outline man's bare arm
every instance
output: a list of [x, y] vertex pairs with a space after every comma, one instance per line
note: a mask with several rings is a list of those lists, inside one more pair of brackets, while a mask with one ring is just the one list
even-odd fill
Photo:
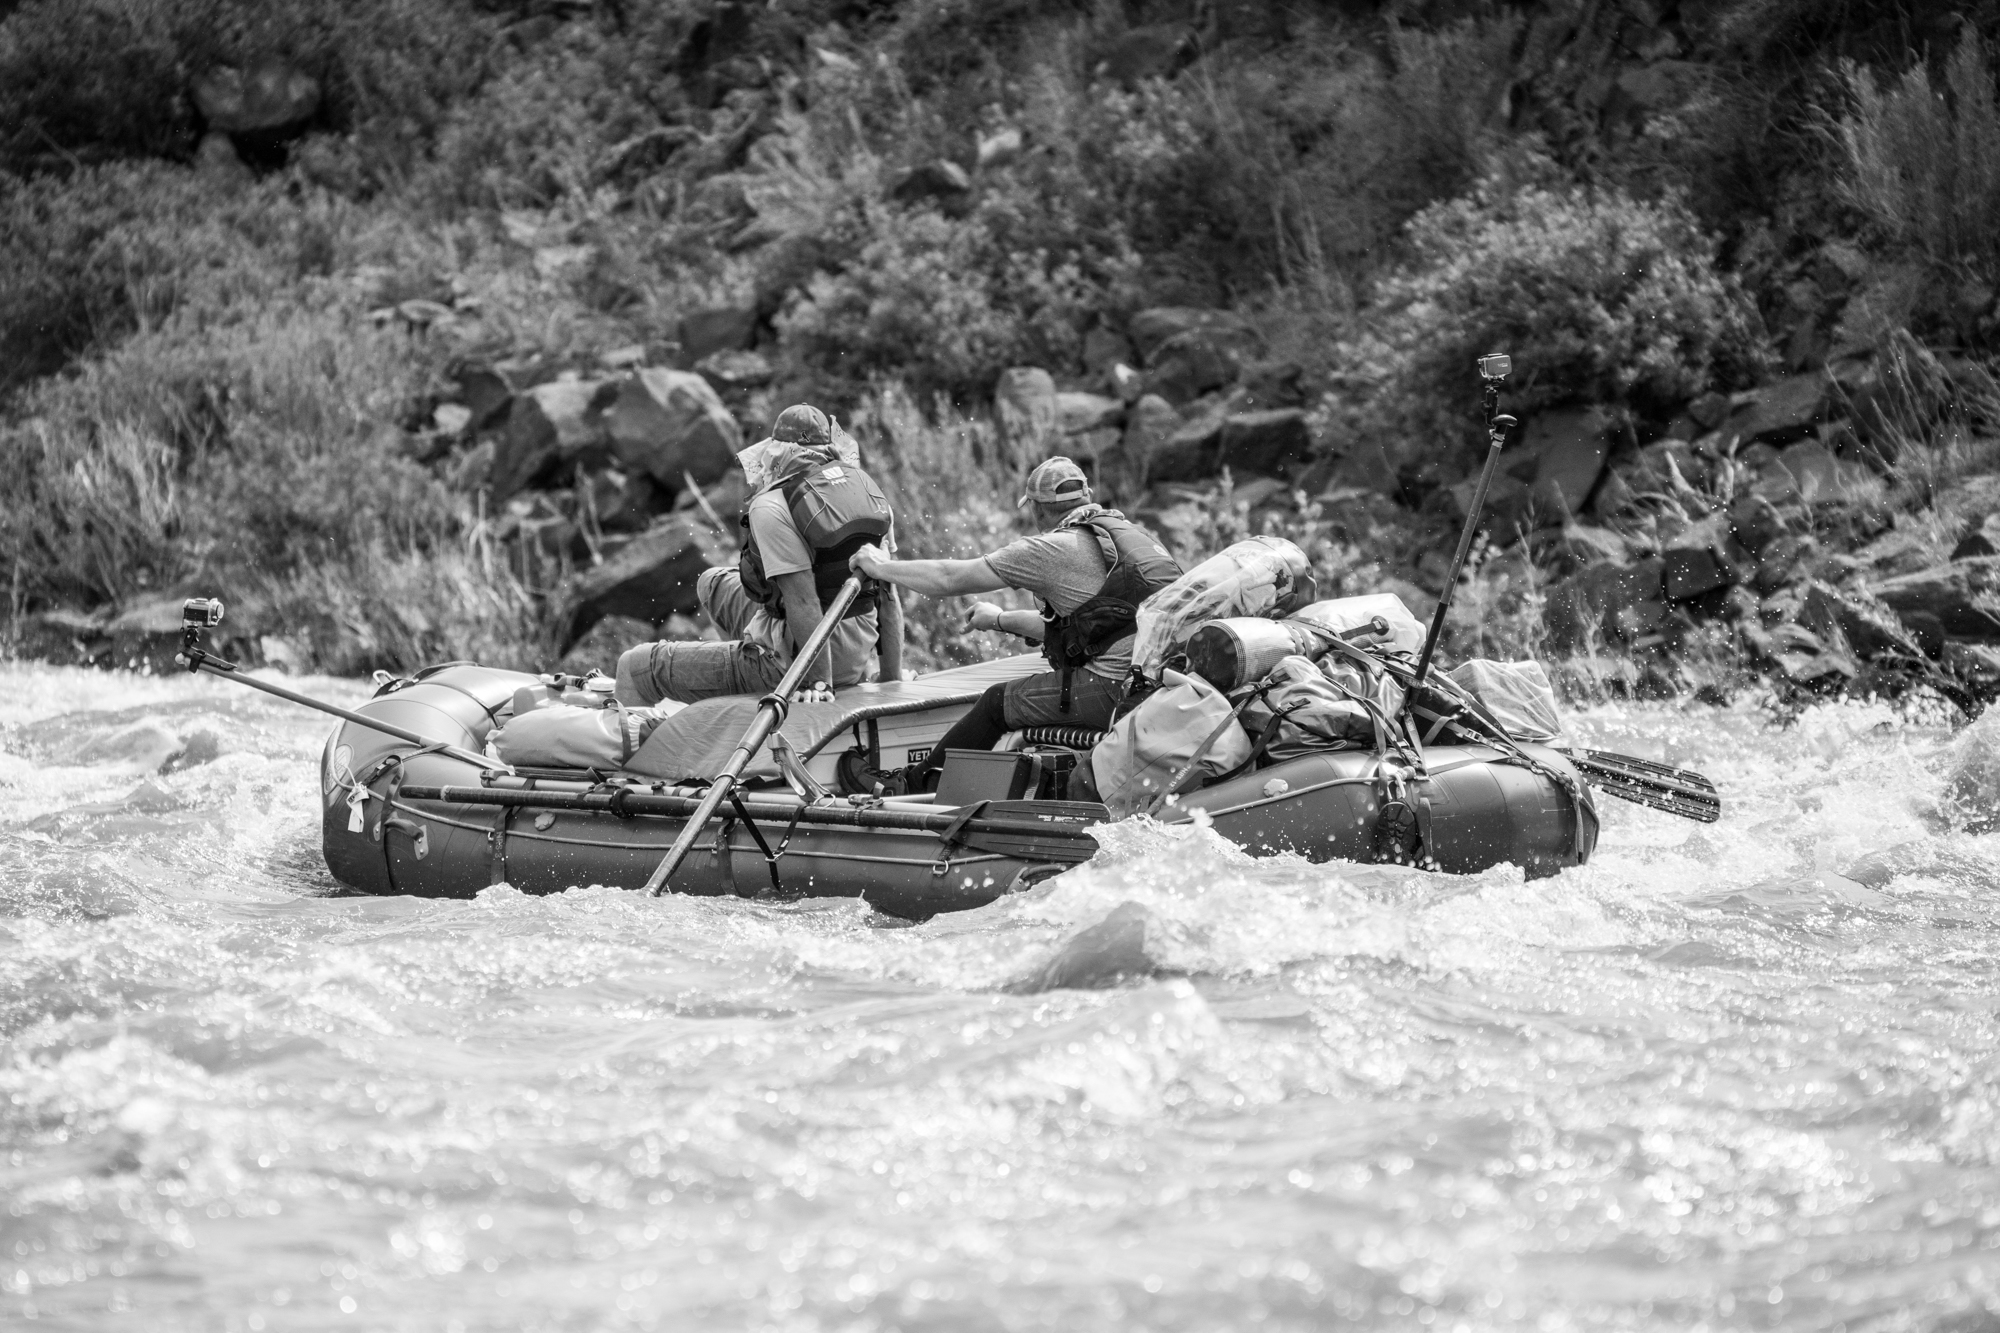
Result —
[[851, 563], [855, 569], [877, 579], [933, 597], [941, 597], [996, 591], [1008, 586], [984, 558], [956, 560], [894, 560], [873, 547], [866, 547], [855, 555]]
[[[786, 641], [795, 655], [823, 618], [824, 611], [810, 570], [776, 575], [772, 578], [781, 595], [785, 615]], [[831, 654], [830, 647], [823, 647], [816, 661], [803, 677], [802, 686], [817, 682], [832, 683]]]

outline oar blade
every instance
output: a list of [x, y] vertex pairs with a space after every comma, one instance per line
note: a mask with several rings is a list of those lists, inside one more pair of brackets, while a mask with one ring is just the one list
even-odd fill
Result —
[[1570, 751], [1571, 762], [1594, 785], [1606, 794], [1702, 823], [1715, 823], [1721, 816], [1721, 800], [1713, 782], [1701, 774], [1634, 757], [1596, 750]]

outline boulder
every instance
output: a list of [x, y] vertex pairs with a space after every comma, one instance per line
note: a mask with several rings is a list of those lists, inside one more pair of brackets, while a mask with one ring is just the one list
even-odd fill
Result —
[[1074, 460], [1087, 465], [1100, 462], [1119, 447], [1123, 438], [1123, 431], [1115, 426], [1108, 426], [1067, 436], [1061, 446], [1065, 454]]
[[194, 166], [197, 172], [211, 187], [228, 188], [249, 183], [254, 177], [254, 173], [241, 157], [227, 134], [217, 132], [204, 135], [197, 147]]
[[1874, 583], [1870, 591], [1901, 618], [1923, 615], [1934, 618], [1950, 638], [1986, 642], [2000, 642], [2000, 556], [1970, 558]]
[[1784, 447], [1761, 472], [1752, 492], [1778, 504], [1795, 501], [1809, 505], [1843, 498], [1849, 479], [1841, 463], [1826, 446], [1816, 440], [1805, 440]]
[[515, 397], [501, 432], [489, 480], [493, 502], [498, 503], [551, 474], [561, 463], [601, 461], [608, 448], [602, 422], [593, 406], [601, 382], [570, 379], [539, 385]]
[[740, 350], [749, 347], [754, 338], [757, 320], [756, 305], [747, 303], [703, 308], [684, 313], [679, 320], [679, 339], [685, 364], [697, 363], [716, 352]]
[[210, 129], [233, 134], [263, 134], [303, 126], [318, 110], [322, 91], [317, 80], [280, 60], [266, 59], [245, 70], [229, 66], [217, 66], [195, 80], [192, 89], [193, 100]]
[[1272, 410], [1305, 406], [1306, 398], [1303, 382], [1303, 368], [1294, 361], [1262, 361], [1246, 365], [1240, 374], [1247, 408], [1254, 410]]
[[1219, 343], [1252, 356], [1261, 348], [1261, 341], [1252, 326], [1240, 316], [1228, 311], [1189, 307], [1159, 307], [1140, 311], [1129, 320], [1128, 331], [1134, 348], [1143, 362], [1150, 363], [1158, 349], [1171, 338], [1181, 334], [1198, 331], [1208, 334]]
[[1158, 444], [1151, 457], [1148, 475], [1150, 481], [1193, 482], [1207, 480], [1215, 474], [1221, 437], [1231, 412], [1222, 402], [1212, 402], [1190, 416], [1180, 417], [1165, 439]]
[[1127, 501], [1136, 500], [1148, 483], [1152, 459], [1180, 426], [1180, 418], [1171, 405], [1157, 396], [1141, 396], [1127, 414], [1118, 445], [1098, 457], [1098, 480], [1106, 495]]
[[1199, 44], [1196, 29], [1185, 23], [1161, 23], [1131, 29], [1113, 40], [1103, 51], [1095, 68], [1099, 74], [1130, 88], [1148, 79], [1170, 77], [1195, 57]]
[[1082, 360], [1085, 368], [1095, 376], [1111, 377], [1116, 366], [1135, 360], [1130, 343], [1114, 329], [1100, 323], [1093, 326], [1085, 335], [1082, 348]]
[[1287, 475], [1310, 460], [1313, 444], [1303, 411], [1295, 409], [1234, 413], [1225, 419], [1218, 441], [1217, 465], [1230, 468], [1234, 472], [1247, 472], [1275, 476]]
[[1741, 579], [1742, 554], [1731, 539], [1726, 515], [1715, 515], [1691, 526], [1668, 542], [1663, 549], [1663, 586], [1669, 601], [1686, 601], [1737, 583]]
[[1845, 643], [1859, 659], [1870, 660], [1887, 656], [1914, 659], [1927, 656], [1917, 641], [1890, 609], [1864, 594], [1848, 595], [1821, 581], [1813, 579], [1806, 584], [1797, 622], [1818, 634], [1830, 644]]
[[2000, 513], [1987, 515], [1977, 523], [1968, 525], [1964, 534], [1954, 546], [1949, 558], [1954, 561], [2000, 554]]
[[1687, 405], [1687, 415], [1703, 430], [1712, 430], [1718, 428], [1728, 416], [1731, 409], [1731, 401], [1727, 395], [1712, 392], [1695, 398]]
[[1004, 430], [1016, 438], [1037, 446], [1048, 439], [1058, 430], [1060, 417], [1057, 391], [1053, 377], [1045, 370], [1035, 367], [1015, 367], [1002, 372], [993, 392], [996, 411]]
[[662, 368], [646, 368], [614, 383], [602, 414], [612, 450], [627, 473], [645, 473], [670, 490], [680, 490], [688, 473], [700, 484], [712, 483], [730, 469], [743, 442], [741, 429], [722, 403], [714, 388], [699, 374]]
[[1789, 526], [1781, 513], [1767, 498], [1754, 494], [1741, 497], [1732, 504], [1726, 513], [1731, 536], [1744, 551], [1752, 554], [1761, 552], [1775, 540], [1789, 531]]
[[972, 181], [965, 169], [949, 159], [941, 158], [909, 168], [899, 175], [889, 190], [889, 197], [899, 203], [910, 204], [926, 201], [955, 202], [972, 193]]
[[694, 368], [720, 391], [745, 391], [770, 383], [774, 377], [774, 371], [768, 360], [759, 352], [748, 350], [727, 350], [713, 353], [701, 359]]
[[576, 486], [578, 509], [593, 515], [599, 528], [607, 532], [643, 532], [661, 508], [662, 493], [658, 483], [644, 473], [627, 473], [617, 467], [580, 474]]
[[1079, 392], [1059, 392], [1056, 396], [1058, 427], [1067, 436], [1119, 425], [1125, 416], [1125, 403], [1119, 399], [1102, 395]]
[[1606, 468], [1618, 428], [1610, 415], [1596, 408], [1573, 408], [1539, 413], [1528, 422], [1522, 434], [1521, 451], [1536, 461], [1532, 484], [1539, 489], [1542, 498], [1558, 509], [1564, 519], [1584, 514]]
[[1606, 639], [1630, 641], [1658, 630], [1667, 610], [1663, 597], [1663, 560], [1652, 558], [1628, 564], [1606, 561], [1589, 566], [1550, 590], [1544, 605], [1544, 622], [1552, 647], [1561, 652], [1578, 652]]
[[1191, 330], [1173, 336], [1155, 348], [1146, 378], [1146, 389], [1178, 404], [1185, 404], [1211, 391], [1235, 383], [1241, 372], [1241, 364], [1230, 342], [1203, 330]]
[[1599, 565], [1622, 565], [1630, 563], [1632, 553], [1625, 539], [1612, 529], [1580, 523], [1570, 523], [1545, 544], [1538, 544], [1535, 553], [1537, 562], [1566, 575]]
[[1810, 436], [1826, 417], [1830, 382], [1820, 374], [1801, 374], [1784, 377], [1738, 396], [1721, 429], [1726, 437], [1740, 444], [1762, 439], [1778, 445]]
[[579, 576], [568, 591], [569, 609], [558, 651], [565, 654], [602, 616], [619, 615], [659, 624], [675, 614], [694, 615], [698, 609], [695, 591], [696, 579], [706, 567], [724, 562], [730, 554], [717, 535], [701, 520], [675, 516], [660, 520], [625, 545], [616, 555]]

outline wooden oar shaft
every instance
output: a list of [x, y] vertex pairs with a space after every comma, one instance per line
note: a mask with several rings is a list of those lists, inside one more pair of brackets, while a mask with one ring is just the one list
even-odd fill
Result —
[[861, 593], [862, 581], [857, 574], [844, 583], [818, 624], [802, 645], [778, 684], [760, 700], [753, 720], [662, 861], [642, 887], [649, 896], [663, 892], [669, 880], [688, 855], [704, 826], [735, 788], [738, 778], [784, 715], [791, 693], [795, 692], [849, 607]]

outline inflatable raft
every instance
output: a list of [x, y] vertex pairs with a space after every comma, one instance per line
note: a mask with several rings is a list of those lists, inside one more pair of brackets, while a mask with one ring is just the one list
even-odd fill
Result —
[[[883, 913], [914, 919], [982, 905], [1095, 855], [1090, 829], [1109, 815], [1102, 805], [1055, 799], [1061, 766], [1043, 761], [1095, 740], [1094, 733], [1030, 735], [1035, 753], [1011, 757], [952, 752], [937, 795], [886, 799], [838, 794], [844, 756], [878, 770], [920, 760], [991, 683], [1045, 668], [1039, 656], [1025, 655], [939, 672], [917, 681], [842, 689], [833, 704], [795, 706], [780, 732], [779, 765], [723, 808], [671, 882], [676, 892], [768, 898], [858, 896]], [[353, 721], [344, 721], [326, 743], [321, 767], [325, 858], [338, 881], [363, 893], [463, 898], [500, 881], [534, 894], [593, 884], [633, 888], [643, 884], [693, 811], [703, 787], [598, 770], [483, 768], [471, 761], [537, 676], [452, 663], [385, 684], [357, 713], [431, 740], [421, 747]], [[1388, 773], [1372, 750], [1334, 750], [1307, 754], [1196, 789], [1159, 816], [1165, 821], [1203, 820], [1254, 855], [1295, 854], [1313, 862], [1383, 859], [1383, 808], [1392, 801], [1421, 813], [1424, 854], [1438, 870], [1473, 873], [1507, 861], [1539, 877], [1587, 860], [1598, 826], [1581, 778], [1565, 753], [1546, 746], [1425, 746], [1420, 772]]]

